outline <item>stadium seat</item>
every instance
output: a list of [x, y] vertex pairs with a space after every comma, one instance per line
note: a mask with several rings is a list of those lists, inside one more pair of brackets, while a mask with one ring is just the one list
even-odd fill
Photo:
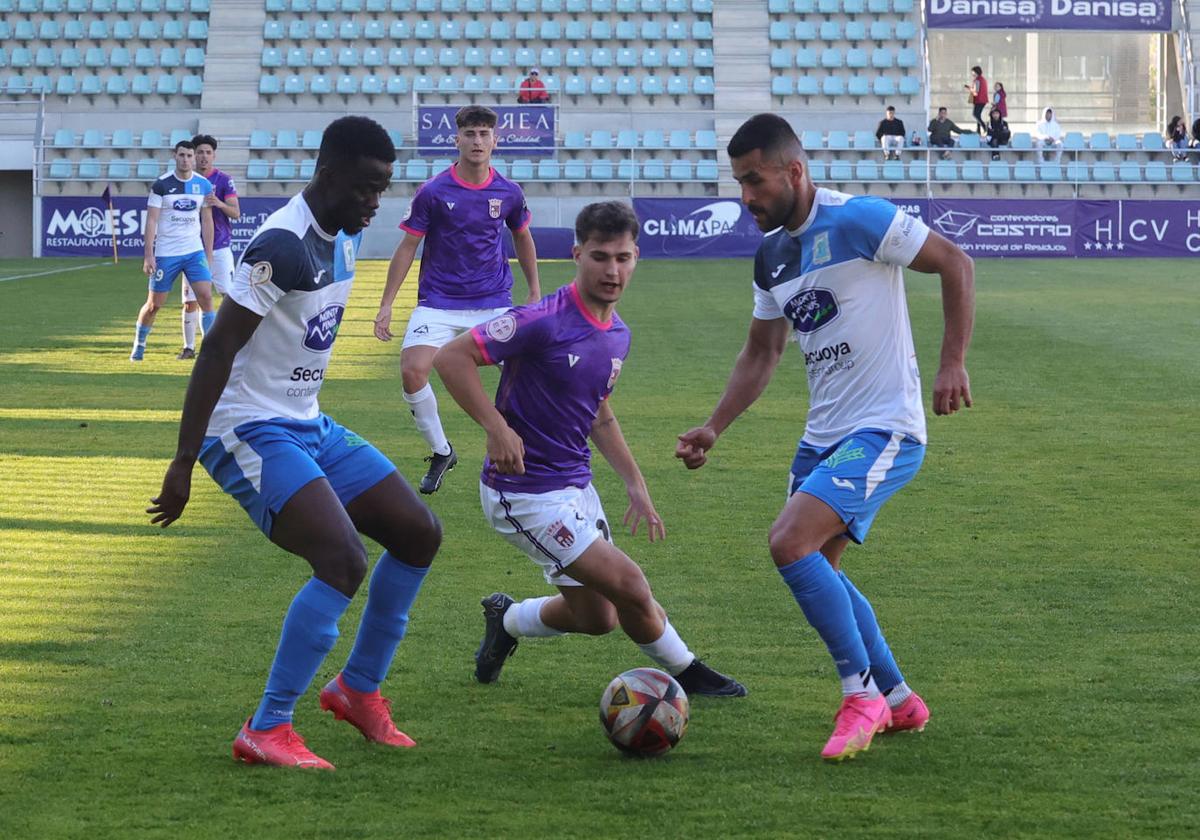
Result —
[[1090, 180], [1088, 166], [1084, 163], [1077, 161], [1071, 161], [1067, 164], [1066, 171], [1066, 177], [1068, 181], [1075, 182], [1085, 182]]
[[1112, 149], [1112, 141], [1110, 135], [1105, 132], [1096, 132], [1091, 135], [1089, 143], [1089, 148], [1095, 151], [1106, 151]]
[[959, 140], [959, 147], [963, 149], [979, 149], [983, 146], [980, 136], [974, 133], [965, 133], [960, 135]]
[[613, 179], [614, 175], [614, 170], [612, 162], [607, 160], [596, 160], [591, 163], [590, 170], [590, 176], [593, 181], [609, 181]]
[[895, 29], [895, 38], [900, 41], [912, 41], [916, 36], [917, 31], [915, 23], [909, 20], [904, 20], [897, 22]]
[[692, 147], [690, 133], [686, 130], [680, 129], [676, 129], [671, 131], [668, 137], [668, 148], [675, 149], [688, 149]]
[[795, 93], [794, 80], [789, 76], [774, 76], [771, 80], [771, 95], [785, 97]]
[[1163, 150], [1165, 147], [1163, 136], [1155, 132], [1149, 132], [1142, 135], [1142, 146], [1143, 150], [1153, 150], [1151, 151]]
[[867, 33], [865, 24], [859, 21], [850, 21], [846, 23], [845, 32], [845, 39], [856, 44], [866, 39]]
[[876, 147], [877, 142], [873, 132], [868, 130], [856, 130], [852, 137], [852, 148], [859, 150], [871, 150]]
[[281, 82], [278, 76], [265, 75], [260, 78], [259, 89], [259, 94], [268, 96], [280, 94], [282, 90]]
[[1012, 136], [1010, 145], [1013, 150], [1022, 151], [1031, 151], [1033, 147], [1031, 134], [1024, 132], [1015, 132]]
[[77, 78], [72, 75], [61, 75], [58, 80], [55, 89], [56, 94], [62, 96], [67, 96], [74, 95], [77, 91], [78, 87]]
[[872, 90], [875, 95], [880, 96], [890, 96], [895, 94], [896, 90], [895, 84], [890, 77], [882, 76], [876, 76], [872, 84]]
[[295, 180], [297, 173], [296, 162], [286, 158], [282, 158], [275, 161], [272, 166], [272, 179], [279, 181], [286, 181]]
[[911, 48], [902, 48], [897, 52], [896, 62], [897, 66], [903, 68], [915, 68], [918, 64], [918, 59], [915, 49]]
[[557, 161], [552, 159], [543, 159], [538, 162], [536, 176], [538, 180], [549, 181], [559, 180], [559, 165]]
[[875, 181], [879, 180], [879, 171], [877, 163], [873, 160], [858, 160], [855, 165], [855, 180], [867, 182]]
[[333, 91], [333, 83], [329, 76], [322, 74], [316, 74], [311, 77], [309, 81], [309, 91], [313, 94], [319, 96], [330, 95]]
[[806, 150], [815, 150], [823, 148], [823, 137], [820, 131], [811, 129], [802, 131], [800, 139], [802, 147]]
[[830, 43], [834, 43], [841, 40], [842, 35], [840, 22], [826, 20], [820, 24], [819, 31], [820, 40]]
[[644, 161], [642, 165], [642, 173], [645, 180], [657, 181], [666, 180], [667, 174], [666, 164], [662, 160], [655, 158], [651, 158]]
[[826, 148], [833, 150], [848, 150], [850, 147], [850, 137], [848, 132], [843, 130], [832, 130], [828, 132], [826, 139]]
[[429, 174], [427, 161], [415, 158], [408, 160], [404, 167], [404, 179], [413, 182], [422, 182], [428, 179]]
[[1146, 164], [1144, 172], [1144, 181], [1154, 183], [1162, 183], [1168, 180], [1167, 164], [1163, 161], [1152, 161]]
[[179, 93], [179, 82], [173, 75], [167, 74], [159, 74], [154, 81], [154, 89], [157, 94], [165, 96], [172, 96]]
[[1099, 182], [1111, 182], [1116, 181], [1116, 172], [1112, 163], [1106, 162], [1098, 162], [1092, 168], [1092, 180]]
[[533, 180], [534, 176], [534, 169], [532, 161], [525, 159], [512, 160], [511, 167], [511, 178], [517, 181], [526, 181]]
[[575, 183], [579, 183], [585, 181], [587, 177], [587, 165], [582, 160], [572, 160], [565, 163], [563, 169], [563, 177], [568, 181]]
[[843, 66], [843, 58], [842, 53], [839, 49], [833, 48], [826, 48], [821, 53], [820, 63], [823, 68], [830, 69], [835, 69]]
[[837, 182], [847, 182], [852, 180], [854, 176], [854, 172], [852, 164], [848, 161], [842, 160], [834, 160], [829, 163], [828, 170], [828, 176], [829, 180]]
[[982, 182], [985, 178], [985, 170], [982, 162], [977, 160], [968, 160], [963, 162], [961, 169], [961, 176], [963, 181]]
[[669, 176], [671, 181], [688, 181], [692, 180], [693, 172], [693, 167], [691, 162], [686, 160], [676, 159], [671, 161], [669, 168]]
[[812, 48], [801, 48], [797, 50], [795, 58], [795, 66], [802, 69], [816, 69], [819, 65], [818, 58], [816, 50]]
[[826, 180], [826, 165], [824, 161], [820, 160], [810, 160], [809, 165], [809, 169], [810, 177], [818, 183]]
[[718, 146], [717, 136], [715, 130], [706, 129], [696, 130], [695, 137], [695, 148], [705, 150], [715, 150]]
[[1195, 169], [1189, 162], [1176, 162], [1170, 167], [1171, 179], [1176, 182], [1190, 182], [1196, 180]]
[[1064, 136], [1062, 146], [1063, 151], [1082, 151], [1086, 146], [1083, 134], [1077, 131], [1068, 131]]
[[1044, 182], [1057, 182], [1063, 179], [1062, 167], [1056, 163], [1047, 163], [1043, 162], [1038, 165], [1038, 178]]
[[115, 75], [108, 78], [105, 84], [105, 93], [118, 97], [123, 96], [129, 93], [129, 81], [123, 76], [119, 75]]
[[1134, 151], [1138, 150], [1138, 139], [1136, 135], [1127, 133], [1117, 133], [1115, 140], [1115, 148], [1122, 151]]
[[891, 50], [882, 47], [878, 47], [873, 50], [871, 54], [871, 66], [877, 69], [887, 69], [892, 67], [894, 62]]
[[256, 158], [252, 158], [247, 162], [246, 173], [247, 179], [253, 181], [260, 181], [269, 179], [270, 175], [270, 163], [264, 159]]
[[818, 80], [815, 76], [806, 75], [796, 78], [796, 94], [804, 96], [815, 96], [819, 94], [820, 90], [820, 84]]
[[1011, 180], [1011, 174], [1009, 164], [1001, 160], [993, 160], [988, 163], [987, 172], [987, 179], [990, 181], [1007, 181]]
[[1023, 182], [1037, 181], [1037, 172], [1034, 162], [1027, 160], [1021, 160], [1014, 163], [1012, 173], [1013, 180]]
[[107, 176], [109, 180], [123, 180], [131, 178], [132, 174], [132, 169], [128, 161], [120, 159], [112, 159], [108, 161]]
[[589, 142], [589, 146], [594, 149], [599, 149], [606, 150], [614, 148], [614, 139], [610, 130], [593, 130], [590, 135]]
[[952, 181], [958, 179], [957, 166], [953, 160], [938, 160], [935, 166], [934, 174], [935, 179], [941, 181]]
[[870, 88], [870, 80], [864, 76], [857, 74], [847, 79], [847, 93], [852, 96], [858, 98], [868, 95]]
[[1118, 177], [1121, 182], [1140, 182], [1142, 179], [1141, 167], [1135, 161], [1122, 161], [1118, 168]]
[[713, 75], [700, 75], [693, 78], [693, 93], [702, 96], [713, 96], [715, 93], [715, 81]]
[[75, 145], [76, 139], [73, 131], [64, 128], [56, 130], [53, 136], [52, 145], [57, 148], [70, 148]]
[[893, 37], [892, 30], [892, 22], [884, 20], [875, 20], [871, 22], [869, 32], [870, 38], [875, 41], [884, 42], [891, 41]]
[[845, 86], [844, 79], [840, 76], [826, 76], [822, 83], [822, 92], [824, 95], [832, 98], [842, 96], [845, 92]]
[[914, 160], [909, 163], [908, 168], [908, 179], [915, 182], [924, 182], [928, 180], [929, 171], [928, 166], [928, 162], [924, 160]]
[[158, 162], [153, 159], [144, 159], [139, 160], [136, 169], [136, 178], [144, 180], [156, 180], [162, 172], [163, 168]]

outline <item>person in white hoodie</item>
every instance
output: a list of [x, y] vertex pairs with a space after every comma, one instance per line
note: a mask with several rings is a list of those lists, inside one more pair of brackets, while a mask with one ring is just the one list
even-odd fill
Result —
[[1058, 163], [1062, 156], [1063, 128], [1055, 118], [1052, 108], [1046, 108], [1044, 112], [1044, 118], [1035, 125], [1034, 138], [1042, 148], [1042, 157], [1044, 161], [1049, 159], [1048, 155], [1052, 150], [1054, 154], [1053, 162]]

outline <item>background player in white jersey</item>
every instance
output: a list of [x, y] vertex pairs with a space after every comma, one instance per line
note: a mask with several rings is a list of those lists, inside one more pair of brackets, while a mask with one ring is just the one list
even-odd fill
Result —
[[290, 604], [261, 703], [234, 740], [234, 758], [253, 763], [328, 769], [333, 766], [308, 750], [291, 725], [293, 710], [339, 635], [338, 622], [367, 572], [367, 557], [359, 532], [386, 548], [376, 565], [356, 640], [344, 669], [320, 692], [320, 706], [356, 727], [370, 740], [401, 748], [414, 743], [396, 728], [379, 690], [407, 625], [408, 613], [441, 541], [440, 524], [380, 451], [321, 412], [317, 400], [354, 277], [356, 250], [390, 180], [395, 151], [385, 129], [366, 117], [342, 117], [325, 129], [312, 182], [283, 208], [270, 216], [247, 246], [217, 321], [201, 346], [185, 398], [176, 455], [148, 512], [164, 528], [180, 516], [189, 498], [192, 469], [197, 458], [225, 491], [233, 495], [272, 542], [307, 561], [314, 573]]
[[483, 106], [467, 106], [456, 113], [458, 159], [450, 168], [421, 185], [401, 226], [406, 234], [392, 258], [374, 330], [379, 340], [391, 340], [392, 304], [411, 266], [419, 243], [425, 241], [418, 284], [418, 305], [409, 319], [401, 351], [401, 368], [404, 396], [418, 429], [432, 450], [429, 469], [420, 484], [421, 493], [436, 493], [446, 473], [457, 463], [457, 457], [443, 430], [434, 393], [428, 382], [435, 351], [468, 329], [506, 310], [512, 303], [513, 276], [504, 251], [504, 228], [511, 230], [515, 251], [529, 288], [529, 304], [541, 298], [535, 245], [528, 229], [531, 219], [521, 187], [495, 172], [490, 163], [496, 144], [496, 112]]
[[972, 330], [974, 303], [973, 262], [959, 248], [882, 198], [835, 193], [812, 185], [803, 148], [786, 119], [762, 113], [743, 124], [727, 147], [744, 203], [767, 235], [755, 258], [754, 313], [747, 340], [735, 364], [724, 393], [707, 422], [680, 435], [676, 453], [690, 470], [703, 466], [719, 435], [764, 392], [792, 330], [804, 355], [811, 397], [807, 424], [791, 469], [790, 497], [771, 529], [769, 544], [773, 560], [807, 618], [827, 645], [842, 679], [844, 699], [822, 757], [838, 761], [866, 749], [877, 730], [922, 730], [930, 714], [924, 703], [905, 683], [868, 602], [839, 569], [847, 541], [862, 543], [880, 506], [915, 474], [924, 456], [926, 435], [920, 383], [905, 299], [902, 266], [941, 275], [945, 328], [933, 399], [935, 414], [949, 414], [971, 403], [965, 357]]
[[[612, 544], [609, 525], [591, 480], [589, 438], [625, 482], [630, 504], [623, 519], [635, 535], [644, 518], [651, 542], [666, 533], [608, 400], [629, 351], [631, 334], [614, 310], [636, 267], [638, 222], [630, 206], [619, 202], [604, 202], [587, 205], [576, 220], [575, 281], [536, 303], [512, 309], [443, 347], [434, 361], [451, 395], [487, 432], [487, 456], [479, 489], [485, 515], [492, 527], [542, 568], [546, 582], [558, 588], [559, 595], [515, 601], [501, 592], [483, 599], [486, 631], [476, 655], [476, 679], [493, 683], [520, 636], [559, 636], [569, 632], [604, 635], [618, 623], [647, 656], [674, 676], [689, 695], [744, 696], [746, 688], [697, 659], [667, 619], [636, 562]], [[477, 367], [506, 361], [494, 405], [483, 390]]]
[[[241, 217], [240, 204], [233, 179], [226, 173], [215, 168], [217, 141], [212, 135], [198, 134], [191, 139], [195, 149], [195, 170], [212, 183], [213, 191], [205, 197], [205, 204], [213, 210], [213, 258], [211, 267], [213, 292], [224, 295], [233, 277], [234, 259], [231, 244], [232, 240], [231, 221]], [[195, 339], [200, 320], [200, 307], [186, 275], [182, 284], [182, 327], [184, 346], [177, 358], [183, 360], [195, 358]]]
[[214, 232], [211, 208], [204, 203], [213, 188], [209, 180], [194, 172], [194, 145], [189, 141], [180, 141], [174, 148], [174, 169], [157, 179], [152, 187], [148, 202], [143, 269], [149, 279], [149, 293], [138, 315], [134, 344], [130, 361], [141, 362], [144, 356], [146, 342], [157, 314], [178, 276], [185, 273], [191, 278], [206, 330], [214, 317], [211, 290], [211, 270]]

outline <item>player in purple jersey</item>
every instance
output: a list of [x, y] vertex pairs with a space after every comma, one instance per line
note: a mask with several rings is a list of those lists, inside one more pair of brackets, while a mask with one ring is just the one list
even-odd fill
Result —
[[[230, 222], [239, 218], [241, 214], [238, 196], [233, 180], [229, 175], [215, 168], [217, 141], [212, 135], [198, 134], [191, 139], [195, 150], [195, 171], [209, 180], [213, 186], [213, 191], [205, 197], [205, 205], [213, 209], [213, 261], [211, 267], [213, 291], [224, 295], [233, 278], [234, 262], [231, 246], [232, 231]], [[182, 360], [195, 359], [195, 338], [200, 321], [199, 306], [186, 276], [182, 285], [183, 310], [181, 315], [184, 346], [177, 358]]]
[[536, 249], [528, 228], [531, 218], [520, 186], [498, 174], [489, 163], [496, 144], [496, 112], [481, 106], [467, 106], [456, 113], [458, 160], [447, 170], [426, 182], [417, 192], [400, 227], [406, 234], [393, 256], [374, 329], [377, 339], [391, 340], [392, 304], [411, 266], [419, 243], [425, 241], [418, 284], [418, 304], [408, 321], [401, 352], [402, 393], [419, 430], [430, 447], [429, 469], [419, 485], [421, 493], [436, 493], [446, 473], [457, 463], [457, 457], [442, 428], [435, 395], [428, 381], [435, 352], [458, 335], [511, 307], [513, 276], [504, 252], [504, 227], [512, 232], [515, 251], [529, 287], [528, 304], [540, 299]]
[[[608, 634], [618, 623], [645, 654], [674, 676], [688, 693], [712, 696], [745, 696], [745, 686], [705, 665], [689, 650], [655, 599], [640, 567], [612, 543], [608, 522], [591, 480], [589, 437], [625, 483], [630, 502], [623, 520], [634, 536], [644, 519], [650, 541], [665, 537], [665, 529], [608, 400], [628, 353], [631, 335], [614, 310], [636, 267], [638, 222], [631, 209], [620, 201], [587, 205], [576, 220], [575, 281], [536, 303], [512, 309], [449, 343], [438, 352], [433, 362], [454, 400], [487, 431], [487, 455], [479, 484], [485, 516], [498, 533], [541, 566], [547, 584], [557, 587], [560, 594], [517, 601], [499, 592], [483, 599], [486, 631], [476, 655], [476, 679], [493, 683], [521, 637], [550, 637], [567, 633]], [[478, 366], [504, 363], [494, 406], [482, 387]]]

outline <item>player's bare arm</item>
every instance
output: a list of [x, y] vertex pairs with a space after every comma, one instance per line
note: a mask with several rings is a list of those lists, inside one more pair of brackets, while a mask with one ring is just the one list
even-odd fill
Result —
[[183, 406], [176, 454], [166, 472], [159, 495], [151, 500], [152, 506], [145, 511], [153, 517], [151, 522], [165, 528], [180, 517], [189, 499], [191, 475], [212, 413], [228, 381], [235, 356], [251, 337], [263, 318], [227, 297], [222, 304], [222, 313], [203, 342], [189, 381]]
[[527, 282], [529, 291], [526, 304], [534, 303], [541, 299], [540, 282], [537, 262], [536, 247], [531, 233], [527, 227], [526, 229], [513, 233], [514, 249], [520, 266]]
[[238, 219], [241, 215], [239, 199], [237, 195], [231, 195], [224, 201], [218, 198], [215, 193], [210, 192], [205, 198], [205, 205], [216, 209], [220, 211], [227, 217], [232, 220]]
[[936, 415], [947, 415], [956, 412], [961, 406], [972, 407], [969, 378], [965, 365], [965, 358], [972, 334], [974, 318], [974, 263], [971, 257], [940, 234], [932, 231], [910, 266], [914, 271], [940, 274], [944, 317], [944, 331], [938, 372], [934, 382], [933, 407]]
[[214, 261], [213, 252], [214, 232], [215, 234], [211, 207], [206, 206], [201, 209], [200, 217], [202, 246], [209, 266], [212, 266]]
[[496, 408], [484, 389], [477, 368], [488, 364], [469, 331], [439, 349], [434, 358], [433, 363], [447, 390], [462, 409], [487, 432], [487, 455], [502, 474], [524, 474], [524, 445], [519, 435], [509, 427], [504, 417]]
[[712, 448], [720, 434], [744, 411], [758, 399], [770, 381], [786, 346], [789, 326], [788, 321], [782, 318], [767, 320], [753, 318], [747, 339], [735, 362], [724, 392], [712, 414], [704, 424], [679, 435], [675, 455], [682, 460], [688, 469], [697, 469], [706, 463], [708, 450]]
[[649, 540], [653, 542], [666, 536], [665, 527], [653, 504], [643, 476], [627, 443], [608, 400], [604, 400], [600, 406], [590, 432], [592, 442], [625, 483], [629, 502], [623, 521], [634, 537], [642, 520], [646, 521]]
[[156, 271], [156, 260], [154, 254], [154, 244], [161, 208], [155, 207], [148, 208], [146, 223], [143, 271], [148, 277]]
[[389, 341], [394, 337], [390, 328], [393, 303], [412, 265], [421, 238], [407, 232], [397, 247], [389, 264], [385, 286], [381, 299], [381, 304], [374, 323], [374, 334], [380, 341]]

